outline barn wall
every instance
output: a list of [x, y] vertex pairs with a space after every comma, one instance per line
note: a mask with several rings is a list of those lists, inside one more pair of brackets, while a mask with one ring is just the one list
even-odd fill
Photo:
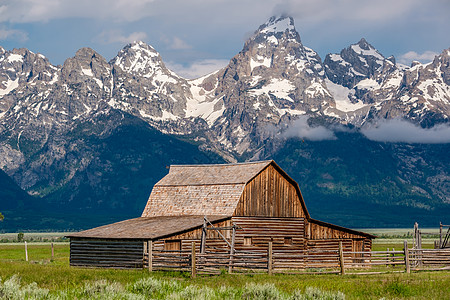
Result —
[[234, 213], [235, 216], [254, 216], [277, 217], [305, 217], [305, 216], [296, 188], [271, 165], [270, 165], [246, 185]]
[[[276, 218], [254, 217], [234, 217], [230, 220], [223, 221], [213, 225], [217, 227], [225, 227], [234, 224], [238, 226], [235, 237], [235, 247], [236, 251], [258, 250], [267, 251], [268, 243], [272, 241], [274, 250], [301, 250], [305, 249], [306, 240], [305, 235], [305, 218]], [[153, 250], [164, 250], [166, 241], [175, 240], [179, 240], [181, 244], [181, 251], [190, 251], [192, 241], [196, 241], [196, 245], [198, 252], [200, 246], [202, 229], [200, 228], [182, 234], [173, 236], [153, 242]], [[229, 251], [229, 247], [226, 243], [215, 230], [207, 230], [206, 252], [223, 251]], [[219, 230], [223, 234], [231, 244], [231, 230]]]
[[140, 240], [123, 240], [101, 239], [70, 238], [70, 266], [77, 266], [98, 267], [117, 268], [142, 268], [143, 264], [143, 242]]
[[236, 250], [253, 250], [258, 249], [266, 251], [269, 242], [272, 242], [274, 250], [303, 250], [305, 247], [305, 218], [275, 218], [253, 217], [233, 217], [232, 221], [240, 228], [236, 232], [236, 237], [235, 242]]
[[[192, 242], [196, 241], [196, 247], [199, 253], [199, 250], [202, 232], [202, 228], [198, 228], [181, 234], [171, 236], [163, 239], [157, 240], [153, 242], [153, 250], [165, 250], [165, 241], [178, 240], [181, 242], [181, 251], [191, 251]], [[215, 230], [207, 230], [207, 244], [212, 246], [224, 248], [226, 244], [220, 236]], [[213, 222], [215, 227], [226, 227], [231, 226], [231, 219], [218, 222]], [[229, 240], [231, 240], [231, 230], [218, 230], [223, 235]]]
[[314, 240], [321, 239], [365, 239], [365, 236], [349, 232], [335, 228], [326, 225], [318, 224], [313, 222], [307, 223], [307, 233], [310, 239]]

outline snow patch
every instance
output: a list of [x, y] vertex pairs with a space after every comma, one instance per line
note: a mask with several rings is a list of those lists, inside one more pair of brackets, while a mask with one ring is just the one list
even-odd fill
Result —
[[358, 82], [359, 83], [355, 86], [360, 89], [371, 90], [375, 90], [380, 88], [380, 85], [373, 79], [365, 79]]
[[93, 74], [91, 69], [87, 69], [81, 68], [82, 73], [87, 76], [93, 77], [95, 75]]
[[250, 89], [249, 93], [257, 96], [265, 94], [267, 95], [271, 94], [278, 98], [287, 100], [293, 102], [295, 101], [288, 95], [291, 93], [295, 90], [295, 87], [289, 80], [285, 79], [277, 79], [273, 78], [275, 79], [271, 79], [269, 83], [258, 89]]
[[371, 48], [368, 50], [363, 49], [357, 44], [355, 45], [351, 45], [352, 50], [357, 53], [361, 55], [369, 56], [373, 56], [381, 60], [384, 60], [384, 58], [376, 49], [372, 48]]
[[349, 97], [352, 94], [354, 94], [354, 90], [349, 89], [346, 87], [336, 84], [332, 82], [327, 78], [325, 81], [327, 88], [330, 92], [334, 99], [336, 104], [336, 109], [345, 112], [355, 111], [362, 108], [366, 106], [365, 104], [360, 101], [356, 103], [350, 102]]
[[253, 69], [259, 66], [264, 66], [268, 68], [270, 68], [272, 60], [273, 59], [269, 58], [263, 57], [258, 55], [257, 57], [256, 55], [256, 60], [255, 60], [252, 58], [251, 57], [250, 63], [251, 71], [253, 71]]
[[4, 89], [0, 89], [0, 97], [8, 94], [19, 86], [19, 78], [17, 78], [13, 81], [9, 79], [7, 80], [9, 81], [5, 81], [1, 82], [7, 87]]
[[7, 61], [11, 63], [16, 62], [23, 62], [23, 56], [22, 56], [18, 54], [12, 54], [8, 56]]

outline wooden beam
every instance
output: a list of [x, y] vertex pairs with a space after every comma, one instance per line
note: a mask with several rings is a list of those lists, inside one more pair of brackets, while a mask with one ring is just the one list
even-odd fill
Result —
[[206, 216], [204, 216], [202, 231], [200, 247], [200, 253], [205, 253], [206, 234], [207, 222]]
[[273, 271], [273, 248], [272, 241], [270, 241], [268, 245], [268, 274], [271, 275], [272, 275]]
[[341, 275], [345, 275], [344, 258], [343, 252], [343, 248], [342, 241], [339, 241], [339, 257], [340, 271]]
[[234, 224], [232, 227], [232, 237], [231, 244], [230, 255], [229, 266], [229, 270], [228, 271], [230, 275], [232, 273], [233, 265], [233, 257], [235, 250], [235, 239], [236, 227]]
[[409, 257], [408, 244], [406, 240], [404, 242], [404, 247], [405, 263], [406, 273], [408, 273], [409, 275], [410, 271]]
[[153, 271], [153, 244], [152, 240], [149, 240], [147, 244], [148, 246], [148, 271], [151, 272]]
[[191, 277], [194, 278], [196, 277], [196, 260], [195, 245], [195, 241], [191, 243]]

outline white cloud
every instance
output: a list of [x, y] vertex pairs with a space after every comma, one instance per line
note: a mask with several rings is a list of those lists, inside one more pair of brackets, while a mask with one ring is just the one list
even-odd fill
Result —
[[190, 65], [185, 66], [171, 62], [166, 63], [167, 67], [174, 72], [179, 75], [185, 78], [190, 79], [198, 78], [218, 70], [226, 66], [229, 62], [229, 60], [221, 59], [206, 59], [202, 60], [196, 61]]
[[0, 29], [0, 40], [5, 40], [9, 39], [12, 40], [16, 40], [20, 42], [24, 42], [28, 40], [28, 35], [27, 33], [20, 30], [1, 28]]
[[103, 19], [112, 18], [118, 21], [135, 21], [153, 14], [153, 10], [151, 8], [151, 4], [157, 0], [98, 0], [94, 1], [88, 0], [79, 0], [75, 1], [71, 0], [4, 0], [0, 8], [0, 22], [15, 22], [19, 23], [36, 22], [46, 22], [50, 20], [78, 17], [82, 18]]
[[425, 129], [404, 120], [396, 119], [390, 120], [380, 120], [378, 123], [370, 125], [362, 129], [361, 132], [368, 138], [375, 141], [387, 142], [414, 143], [423, 143], [427, 144], [440, 143], [450, 143], [450, 126], [446, 124], [442, 124], [429, 128]]
[[309, 116], [300, 116], [300, 118], [294, 121], [282, 135], [282, 137], [287, 138], [297, 137], [313, 141], [328, 140], [335, 140], [336, 136], [334, 135], [333, 131], [328, 129], [323, 126], [310, 126], [308, 123]]
[[390, 0], [363, 1], [359, 0], [345, 0], [337, 2], [334, 0], [287, 0], [279, 2], [275, 7], [273, 13], [278, 15], [285, 14], [310, 22], [321, 22], [325, 20], [344, 20], [377, 21], [390, 20], [396, 17], [400, 17], [417, 7], [423, 5], [422, 0], [398, 0], [394, 1]]
[[113, 18], [119, 21], [135, 21], [150, 16], [154, 16], [162, 13], [182, 16], [186, 18], [192, 18], [199, 14], [209, 14], [213, 21], [216, 16], [221, 15], [229, 21], [228, 13], [232, 13], [234, 17], [242, 18], [246, 15], [250, 17], [260, 16], [272, 12], [276, 14], [286, 13], [299, 18], [317, 21], [333, 18], [355, 20], [374, 20], [379, 21], [399, 17], [415, 8], [426, 5], [420, 0], [375, 0], [371, 1], [351, 0], [339, 1], [338, 6], [335, 0], [278, 0], [274, 1], [262, 0], [257, 3], [253, 1], [232, 0], [228, 1], [216, 0], [193, 0], [189, 1], [175, 0], [170, 1], [158, 0], [80, 0], [76, 1], [70, 0], [4, 0], [0, 8], [0, 21], [19, 22], [35, 22], [74, 17], [101, 19], [106, 18]]
[[439, 55], [438, 53], [431, 51], [426, 51], [420, 54], [414, 51], [409, 51], [399, 57], [399, 62], [406, 65], [410, 65], [412, 61], [418, 61], [423, 63], [427, 63], [433, 60], [435, 56]]
[[183, 50], [190, 49], [193, 47], [181, 39], [175, 36], [175, 37], [170, 38], [163, 36], [162, 39], [163, 42], [167, 45], [168, 49], [175, 50]]
[[120, 30], [111, 30], [107, 31], [104, 31], [94, 39], [103, 44], [107, 44], [118, 43], [125, 44], [130, 43], [136, 41], [143, 41], [147, 39], [147, 34], [144, 32], [134, 32], [128, 35], [124, 35]]

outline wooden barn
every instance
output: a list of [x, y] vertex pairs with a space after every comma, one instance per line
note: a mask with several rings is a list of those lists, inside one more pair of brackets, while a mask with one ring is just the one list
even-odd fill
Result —
[[[206, 251], [233, 251], [231, 252], [266, 250], [270, 241], [274, 251], [292, 253], [307, 250], [322, 249], [337, 250], [341, 241], [345, 251], [370, 251], [373, 236], [368, 234], [316, 220], [310, 217], [297, 183], [290, 177], [273, 161], [262, 161], [245, 163], [213, 165], [174, 165], [170, 167], [169, 173], [155, 185], [141, 217], [95, 228], [70, 235], [70, 264], [74, 266], [85, 266], [129, 268], [143, 268], [146, 262], [142, 255], [147, 251], [191, 251], [192, 241], [196, 242], [197, 252], [202, 253]], [[305, 266], [303, 261], [299, 266]]]

